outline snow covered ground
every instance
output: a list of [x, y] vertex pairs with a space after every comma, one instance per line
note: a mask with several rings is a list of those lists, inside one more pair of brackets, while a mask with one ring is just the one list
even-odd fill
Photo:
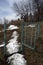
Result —
[[18, 36], [18, 33], [15, 31], [14, 31], [11, 37], [13, 37], [13, 38], [9, 40], [7, 46], [6, 45], [7, 51], [10, 55], [11, 54], [15, 52], [18, 52], [19, 50], [20, 45], [19, 44], [17, 40]]
[[[7, 61], [9, 61], [7, 62], [11, 64], [9, 65], [26, 65], [27, 61], [25, 60], [24, 55], [23, 55], [19, 53], [17, 53], [19, 51], [19, 47], [21, 46], [19, 42], [18, 44], [18, 39], [17, 41], [19, 34], [16, 32], [18, 31], [14, 31], [12, 34], [11, 38], [13, 38], [9, 40], [7, 45], [6, 46], [7, 49], [5, 50], [10, 54], [11, 54], [15, 52], [16, 52], [16, 54], [11, 55], [13, 56], [8, 57]], [[7, 30], [11, 30], [18, 29], [18, 27], [13, 25], [10, 25]], [[6, 45], [4, 43], [0, 45], [0, 47], [4, 47]], [[5, 32], [3, 31], [5, 30], [1, 31], [0, 32]]]
[[5, 44], [0, 44], [0, 48], [5, 46]]
[[31, 24], [29, 25], [24, 27], [29, 27], [33, 28], [37, 25], [33, 24]]
[[[7, 45], [6, 46], [7, 50], [6, 51], [10, 54], [15, 53], [13, 52], [18, 52], [19, 51], [20, 43], [18, 43], [17, 39], [19, 35], [17, 32], [18, 31], [14, 31], [11, 37], [13, 38], [9, 40]], [[26, 65], [26, 61], [24, 57], [24, 55], [17, 53], [15, 54], [14, 54], [8, 58], [8, 63], [10, 63], [12, 65]], [[13, 29], [15, 28], [13, 27], [12, 29], [12, 25], [11, 28], [10, 30], [10, 28], [9, 26], [10, 31], [11, 30]], [[16, 27], [17, 27], [17, 26], [16, 25]]]
[[[24, 55], [23, 55], [19, 53], [17, 53], [19, 51], [19, 47], [21, 46], [19, 42], [18, 44], [18, 39], [17, 41], [19, 34], [16, 32], [18, 31], [14, 31], [12, 34], [11, 38], [13, 38], [9, 40], [7, 45], [6, 46], [7, 49], [5, 50], [10, 54], [11, 54], [15, 52], [16, 52], [16, 54], [11, 55], [13, 56], [8, 57], [7, 61], [9, 61], [7, 62], [11, 64], [9, 65], [26, 65], [27, 61], [25, 60]], [[13, 25], [10, 25], [7, 30], [11, 30], [18, 29], [18, 27]], [[4, 47], [6, 45], [4, 43], [0, 45], [0, 47]], [[2, 32], [1, 30], [0, 32]], [[3, 30], [3, 32], [4, 32], [4, 31]]]
[[13, 38], [9, 40], [7, 46], [6, 45], [7, 51], [10, 55], [11, 54], [15, 52], [18, 52], [19, 50], [20, 45], [19, 44], [17, 40], [18, 36], [18, 33], [15, 31], [14, 31], [11, 37], [13, 37]]
[[11, 30], [18, 29], [20, 28], [14, 25], [10, 25], [7, 30]]
[[18, 53], [15, 54], [8, 58], [8, 62], [9, 60], [8, 64], [9, 63], [12, 65], [26, 65], [26, 61], [23, 55]]

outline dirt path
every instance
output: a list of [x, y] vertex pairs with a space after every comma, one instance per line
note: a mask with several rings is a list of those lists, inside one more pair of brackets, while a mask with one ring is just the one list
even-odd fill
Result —
[[37, 45], [37, 50], [32, 50], [25, 47], [24, 48], [24, 54], [27, 61], [27, 65], [43, 65], [43, 44], [41, 43]]

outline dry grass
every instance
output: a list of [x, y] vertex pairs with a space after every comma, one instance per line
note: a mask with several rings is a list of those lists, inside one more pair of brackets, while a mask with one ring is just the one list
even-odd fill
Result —
[[[24, 47], [24, 54], [26, 59], [27, 59], [27, 65], [43, 65], [43, 55], [41, 54], [39, 54], [43, 52], [43, 22], [41, 22], [40, 35], [42, 37], [40, 39], [37, 40], [37, 42], [36, 42], [36, 49], [39, 50], [37, 52], [27, 48], [28, 48]], [[6, 32], [6, 38], [8, 42], [8, 40], [11, 39], [11, 35], [12, 35], [12, 33], [14, 30], [13, 31], [8, 31]], [[4, 49], [0, 48], [0, 58], [4, 59], [4, 57], [3, 56], [5, 55], [3, 54]], [[21, 39], [21, 34], [20, 33], [21, 33], [21, 29], [17, 30], [18, 33], [19, 33], [19, 38], [18, 38], [18, 42], [20, 42]], [[4, 33], [0, 33], [0, 41], [3, 41], [4, 40]], [[3, 29], [3, 26], [0, 26], [0, 30], [2, 30]], [[15, 30], [16, 31], [16, 30]], [[0, 43], [1, 44], [1, 43]], [[40, 53], [39, 52], [40, 52]]]

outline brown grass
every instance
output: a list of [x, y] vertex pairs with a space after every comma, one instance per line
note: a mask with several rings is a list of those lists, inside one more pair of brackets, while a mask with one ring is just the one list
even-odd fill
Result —
[[[25, 55], [25, 57], [27, 59], [27, 65], [43, 65], [43, 22], [41, 22], [40, 36], [41, 38], [36, 41], [36, 50], [31, 50], [30, 48], [29, 49], [25, 47], [24, 47], [24, 55]], [[12, 35], [12, 33], [14, 30], [13, 31], [8, 31], [6, 32], [6, 39], [7, 39], [7, 43], [9, 39], [11, 39], [11, 35]], [[4, 57], [3, 57], [4, 55], [3, 54], [4, 49], [0, 48], [0, 58], [4, 59]], [[20, 42], [21, 41], [21, 29], [17, 30], [18, 33], [19, 33], [19, 38], [18, 38], [18, 42]], [[4, 33], [0, 33], [0, 41], [3, 41], [4, 40]], [[3, 29], [3, 26], [0, 26], [0, 30], [2, 30]], [[19, 25], [17, 24], [18, 26], [20, 26], [20, 24]], [[13, 23], [13, 24], [15, 24]], [[9, 25], [8, 25], [9, 26]], [[15, 30], [16, 31], [16, 30]], [[0, 43], [1, 44], [1, 43]], [[36, 51], [37, 50], [37, 51]]]

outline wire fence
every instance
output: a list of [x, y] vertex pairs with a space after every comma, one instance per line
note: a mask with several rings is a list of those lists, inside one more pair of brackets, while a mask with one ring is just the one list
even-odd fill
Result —
[[42, 30], [43, 32], [43, 28], [42, 24], [43, 22], [32, 22], [28, 23], [30, 22], [25, 23], [27, 22], [22, 22], [21, 25], [21, 41], [22, 47], [24, 45], [25, 46], [32, 49], [35, 49], [36, 42], [38, 38], [39, 38], [43, 36]]

